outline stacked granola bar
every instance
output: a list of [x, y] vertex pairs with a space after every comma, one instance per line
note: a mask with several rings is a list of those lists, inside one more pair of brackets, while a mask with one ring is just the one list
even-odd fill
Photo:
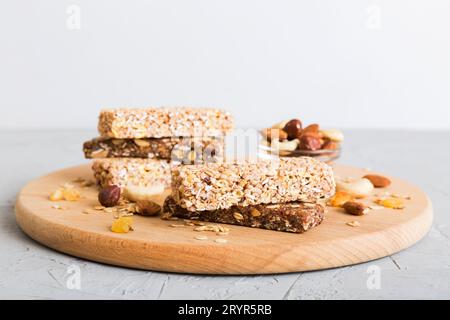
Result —
[[94, 159], [93, 167], [94, 175], [99, 185], [104, 186], [108, 185], [150, 187], [156, 184], [168, 187], [171, 182], [171, 167], [175, 165], [214, 162], [221, 162], [224, 152], [224, 135], [232, 131], [234, 125], [232, 116], [228, 113], [218, 109], [181, 107], [175, 108], [164, 107], [160, 108], [105, 109], [100, 112], [98, 128], [100, 136], [84, 143], [83, 149], [86, 158]]
[[184, 218], [224, 223], [282, 231], [301, 233], [306, 231], [322, 222], [325, 208], [319, 201], [328, 199], [335, 193], [335, 183], [332, 169], [326, 164], [310, 157], [300, 157], [298, 158], [280, 158], [276, 160], [261, 159], [256, 162], [222, 163], [214, 163], [199, 165], [190, 165], [178, 167], [172, 170], [172, 195], [165, 200], [164, 210], [174, 216]]

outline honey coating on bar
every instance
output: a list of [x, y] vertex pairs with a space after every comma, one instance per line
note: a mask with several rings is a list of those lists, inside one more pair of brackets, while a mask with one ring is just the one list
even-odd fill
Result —
[[254, 162], [247, 161], [236, 163], [210, 163], [202, 165], [190, 165], [175, 167], [172, 171], [172, 195], [177, 204], [181, 207], [191, 211], [226, 209], [235, 206], [247, 206], [261, 204], [294, 202], [292, 201], [313, 202], [331, 197], [335, 192], [335, 183], [332, 168], [321, 161], [308, 157], [299, 157], [297, 158], [261, 159]]
[[171, 216], [186, 219], [192, 219], [210, 222], [231, 224], [249, 227], [297, 233], [303, 233], [318, 225], [323, 221], [325, 208], [320, 204], [316, 204], [293, 202], [281, 204], [267, 204], [243, 207], [241, 206], [235, 206], [225, 209], [192, 212], [180, 207], [170, 195], [165, 201], [163, 210]]
[[151, 138], [189, 136], [216, 136], [225, 134], [231, 132], [234, 126], [234, 120], [230, 113], [222, 110], [210, 108], [168, 107], [162, 107], [160, 108], [135, 108], [105, 109], [100, 112], [98, 127], [99, 132], [102, 137], [119, 138], [125, 139], [130, 138]]

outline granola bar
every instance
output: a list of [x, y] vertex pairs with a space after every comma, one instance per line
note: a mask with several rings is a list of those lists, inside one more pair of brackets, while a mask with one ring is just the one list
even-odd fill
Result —
[[99, 119], [98, 129], [101, 136], [106, 137], [127, 139], [128, 138], [137, 138], [152, 137], [156, 138], [163, 137], [196, 136], [218, 136], [229, 132], [233, 129], [234, 121], [231, 115], [227, 112], [218, 109], [202, 108], [193, 108], [181, 107], [175, 108], [163, 107], [161, 108], [106, 109], [101, 111]]
[[335, 183], [332, 168], [324, 163], [309, 157], [300, 157], [298, 158], [260, 159], [256, 162], [247, 161], [238, 163], [210, 163], [202, 165], [190, 165], [175, 167], [172, 172], [172, 196], [181, 207], [191, 211], [226, 209], [235, 206], [247, 206], [259, 204], [278, 203], [283, 203], [295, 201], [312, 202], [331, 197], [335, 191]]
[[213, 160], [219, 161], [222, 158], [224, 150], [224, 141], [223, 137], [201, 137], [197, 138], [185, 137], [145, 138], [139, 139], [121, 139], [103, 138], [99, 137], [91, 140], [84, 143], [83, 150], [86, 158], [153, 158], [170, 160], [193, 164], [199, 161], [213, 162]]
[[307, 203], [293, 202], [282, 204], [268, 204], [249, 206], [244, 207], [240, 206], [234, 206], [227, 209], [209, 210], [192, 212], [180, 207], [173, 198], [169, 196], [165, 201], [164, 206], [164, 211], [175, 217], [187, 219], [196, 219], [209, 222], [222, 223], [287, 232], [302, 233], [318, 225], [323, 221], [325, 209], [323, 205]]
[[150, 187], [153, 185], [162, 185], [168, 187], [170, 186], [171, 174], [170, 175], [171, 166], [170, 162], [166, 160], [125, 158], [113, 158], [109, 159], [98, 159], [94, 160], [92, 167], [97, 184], [101, 186], [116, 185], [122, 188], [128, 186]]

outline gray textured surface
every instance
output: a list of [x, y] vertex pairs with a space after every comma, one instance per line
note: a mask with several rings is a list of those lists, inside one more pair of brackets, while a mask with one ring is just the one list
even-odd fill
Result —
[[[450, 140], [450, 132], [353, 131], [347, 132], [344, 155], [339, 162], [369, 168], [406, 179], [422, 187], [431, 197], [434, 207], [435, 218], [433, 227], [427, 237], [411, 248], [386, 258], [354, 266], [322, 271], [280, 275], [260, 276], [199, 276], [140, 271], [109, 266], [83, 260], [53, 251], [34, 242], [21, 232], [15, 222], [13, 208], [16, 194], [27, 181], [54, 170], [83, 163], [80, 147], [83, 141], [95, 135], [94, 131], [0, 131], [0, 143], [2, 154], [0, 173], [0, 298], [49, 299], [57, 298], [82, 299], [165, 299], [188, 298], [211, 299], [310, 299], [441, 298], [450, 298], [450, 151], [447, 147]], [[78, 266], [81, 271], [81, 290], [69, 290], [66, 285], [68, 279], [67, 268], [72, 265]], [[381, 289], [367, 289], [368, 267], [375, 265], [380, 268]]]

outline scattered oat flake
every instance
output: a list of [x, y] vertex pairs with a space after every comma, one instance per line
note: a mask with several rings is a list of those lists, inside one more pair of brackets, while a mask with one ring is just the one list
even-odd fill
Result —
[[56, 204], [57, 205], [52, 205], [53, 210], [54, 209], [61, 210], [65, 209], [60, 205]]
[[199, 235], [194, 237], [196, 240], [206, 240], [209, 238], [206, 236]]
[[217, 243], [226, 243], [229, 241], [227, 239], [220, 238], [213, 240]]
[[371, 205], [370, 204], [369, 209], [373, 210], [377, 210], [384, 209], [384, 208], [383, 206], [375, 205]]
[[346, 224], [352, 227], [359, 227], [360, 225], [361, 224], [357, 221], [350, 221], [352, 222], [347, 222]]
[[105, 209], [105, 207], [100, 205], [96, 206], [94, 206], [93, 209], [96, 210], [101, 211]]
[[216, 233], [216, 235], [223, 236], [225, 236], [229, 234], [229, 232], [220, 232], [220, 231]]
[[169, 226], [176, 228], [181, 227], [182, 228], [187, 226], [183, 224], [172, 224]]

